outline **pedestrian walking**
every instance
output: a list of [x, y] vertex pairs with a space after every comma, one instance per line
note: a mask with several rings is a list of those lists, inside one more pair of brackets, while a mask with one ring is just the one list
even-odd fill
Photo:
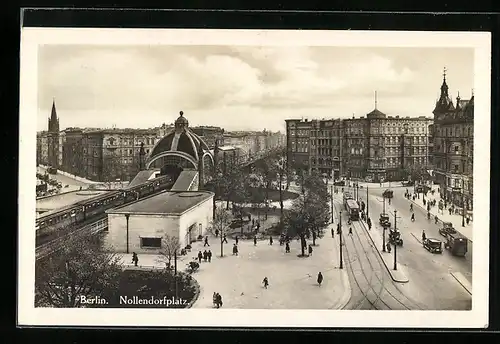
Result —
[[469, 225], [470, 219], [469, 217], [466, 217], [466, 224]]
[[238, 245], [239, 239], [237, 235], [235, 238], [235, 244]]
[[208, 252], [205, 250], [203, 253], [203, 259], [206, 263], [208, 259]]
[[218, 293], [216, 294], [217, 308], [218, 308], [222, 307], [223, 303], [222, 300], [222, 296]]
[[333, 239], [334, 237], [334, 230], [332, 226], [331, 231], [331, 235]]
[[257, 244], [257, 239], [255, 235], [254, 237], [254, 246], [258, 245]]
[[217, 238], [219, 234], [219, 230], [217, 229], [216, 228], [215, 233], [216, 238]]
[[199, 251], [198, 256], [198, 260], [200, 264], [203, 256], [201, 251]]
[[233, 246], [233, 255], [238, 256], [238, 247], [235, 243]]
[[269, 282], [267, 277], [264, 278], [262, 283], [263, 283], [265, 289], [267, 289], [269, 285]]
[[317, 278], [318, 285], [321, 286], [321, 284], [323, 280], [323, 276], [321, 272], [319, 272]]
[[272, 245], [273, 245], [273, 239], [271, 235], [269, 238], [269, 244]]
[[138, 266], [138, 260], [139, 260], [137, 255], [134, 251], [132, 254], [132, 263], [136, 266]]
[[422, 242], [425, 242], [426, 238], [425, 230], [422, 231], [422, 237], [421, 235], [422, 239]]
[[349, 227], [349, 230], [348, 235], [352, 236], [353, 235], [352, 228], [353, 227]]
[[217, 307], [218, 305], [218, 299], [217, 294], [215, 291], [213, 294], [213, 306], [219, 308]]
[[208, 262], [211, 262], [212, 254], [211, 250], [210, 249], [207, 253], [208, 258]]
[[312, 256], [313, 250], [312, 246], [310, 245], [309, 244], [308, 249], [309, 256]]
[[290, 247], [289, 242], [286, 242], [285, 247], [285, 253], [290, 253]]
[[224, 234], [223, 237], [223, 243], [228, 243], [226, 236], [226, 234]]
[[252, 227], [254, 227], [255, 223], [255, 219], [252, 219]]

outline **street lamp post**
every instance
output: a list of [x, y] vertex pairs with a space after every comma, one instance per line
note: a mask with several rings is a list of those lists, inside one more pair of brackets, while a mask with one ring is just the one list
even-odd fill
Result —
[[366, 216], [368, 220], [369, 217], [369, 201], [368, 196], [369, 198], [368, 191], [368, 185], [366, 188], [367, 197], [366, 195]]
[[334, 221], [334, 211], [333, 198], [333, 194], [334, 188], [332, 184], [331, 189], [330, 195], [331, 207], [331, 222], [333, 225]]
[[130, 214], [125, 214], [126, 220], [126, 252], [128, 255], [129, 251], [129, 218]]
[[464, 179], [462, 178], [462, 211], [462, 227], [465, 227], [465, 201], [464, 184]]
[[343, 269], [343, 265], [342, 248], [342, 226], [341, 215], [342, 211], [339, 211], [339, 226], [340, 232], [339, 230], [340, 244], [340, 264], [339, 268], [342, 269]]
[[[396, 270], [397, 270], [397, 244], [395, 240], [394, 241], [394, 265], [393, 269]], [[397, 210], [394, 210], [394, 235], [396, 235], [397, 227], [396, 228], [397, 214]]]

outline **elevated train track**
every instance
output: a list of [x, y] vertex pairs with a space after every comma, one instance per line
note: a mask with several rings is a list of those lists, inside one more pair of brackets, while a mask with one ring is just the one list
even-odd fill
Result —
[[106, 210], [132, 202], [157, 193], [172, 187], [174, 181], [168, 176], [161, 176], [144, 183], [127, 189], [113, 191], [85, 200], [76, 203], [45, 215], [43, 215], [36, 220], [36, 260], [41, 259], [57, 251], [61, 245], [79, 235], [91, 231], [96, 232], [104, 230], [107, 225], [107, 219], [105, 215]]

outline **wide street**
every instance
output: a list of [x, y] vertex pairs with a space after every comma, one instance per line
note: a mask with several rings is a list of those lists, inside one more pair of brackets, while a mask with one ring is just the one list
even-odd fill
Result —
[[[51, 179], [55, 179], [62, 184], [63, 188], [61, 192], [66, 191], [71, 191], [76, 190], [80, 188], [80, 185], [83, 189], [84, 188], [91, 184], [81, 181], [75, 179], [64, 175], [60, 173], [55, 174], [57, 175], [49, 175]], [[44, 167], [40, 166], [37, 167], [37, 172], [43, 174], [45, 174], [46, 170]], [[65, 185], [69, 185], [68, 188], [65, 188]]]
[[[455, 257], [445, 250], [442, 254], [433, 254], [424, 249], [420, 241], [422, 229], [426, 230], [427, 237], [432, 237], [444, 240], [438, 233], [438, 227], [433, 221], [428, 221], [424, 210], [414, 205], [415, 217], [415, 222], [410, 222], [411, 214], [409, 208], [409, 201], [404, 198], [405, 187], [393, 188], [394, 196], [390, 205], [386, 202], [386, 211], [391, 218], [391, 223], [394, 224], [394, 210], [397, 210], [397, 228], [401, 231], [404, 242], [404, 247], [398, 247], [397, 254], [398, 262], [404, 266], [409, 282], [402, 284], [397, 283], [397, 289], [424, 309], [465, 310], [471, 307], [472, 297], [452, 275], [464, 275], [471, 283], [472, 277], [471, 246], [465, 258]], [[371, 230], [382, 233], [382, 229], [378, 222], [379, 214], [383, 211], [382, 194], [384, 188], [371, 188], [369, 192], [369, 215], [372, 220], [373, 226]], [[366, 230], [356, 222], [353, 228], [354, 234], [351, 240], [358, 241], [358, 250], [368, 249], [367, 259], [371, 261], [371, 265], [375, 266], [375, 271], [379, 270], [374, 254], [368, 250], [370, 242], [364, 239], [364, 234]], [[360, 199], [366, 201], [366, 188], [359, 190]], [[335, 203], [342, 203], [340, 191], [336, 196]], [[382, 242], [374, 244], [378, 245], [376, 249], [381, 250]], [[347, 250], [350, 250], [349, 240], [346, 240]], [[375, 278], [377, 287], [382, 282]], [[384, 276], [380, 272], [378, 276]], [[348, 232], [345, 228], [344, 234]]]

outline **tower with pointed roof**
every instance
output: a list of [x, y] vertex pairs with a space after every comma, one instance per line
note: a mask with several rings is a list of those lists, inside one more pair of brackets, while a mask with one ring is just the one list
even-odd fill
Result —
[[60, 129], [59, 128], [59, 118], [57, 117], [57, 113], [55, 104], [55, 100], [53, 100], [52, 108], [51, 110], [51, 114], [48, 120], [48, 132], [57, 133], [59, 133]]
[[57, 117], [57, 113], [55, 104], [55, 100], [53, 99], [52, 107], [50, 116], [48, 120], [47, 145], [48, 144], [47, 150], [48, 156], [48, 164], [51, 166], [56, 168], [59, 167], [59, 134], [60, 130], [59, 123], [59, 118]]
[[432, 158], [435, 182], [440, 185], [440, 196], [450, 204], [460, 207], [465, 206], [468, 211], [472, 211], [473, 203], [473, 129], [474, 125], [473, 120], [474, 98], [473, 94], [470, 100], [462, 99], [458, 92], [455, 105], [449, 95], [446, 80], [446, 67], [443, 73], [443, 80], [440, 97], [436, 102], [433, 112], [434, 116]]

